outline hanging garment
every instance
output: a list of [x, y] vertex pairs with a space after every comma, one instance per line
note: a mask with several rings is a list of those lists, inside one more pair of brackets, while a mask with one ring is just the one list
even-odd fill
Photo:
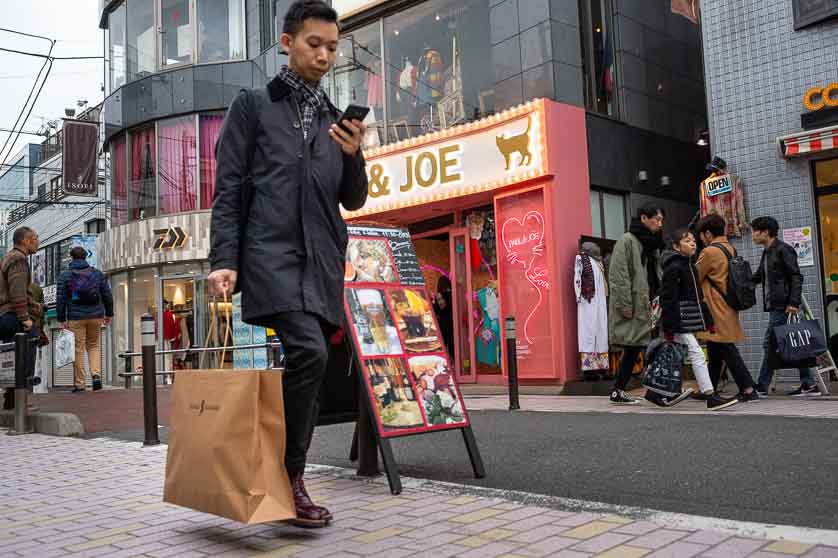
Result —
[[478, 361], [493, 367], [498, 367], [500, 362], [500, 339], [499, 302], [496, 290], [490, 286], [477, 291], [478, 298], [483, 314], [483, 323], [477, 334], [476, 345], [476, 357]]
[[415, 95], [415, 90], [417, 78], [417, 73], [416, 68], [409, 59], [405, 61], [405, 65], [403, 70], [400, 74], [399, 81], [399, 89], [397, 89], [396, 94], [397, 101], [401, 102], [402, 98], [401, 96], [403, 91], [410, 95]]
[[[375, 64], [372, 70], [366, 72], [367, 102], [367, 106], [372, 107], [381, 107], [383, 104], [384, 90], [382, 75], [380, 69], [380, 65]], [[379, 68], [375, 68], [375, 66], [379, 66]]]
[[483, 260], [490, 266], [495, 266], [497, 262], [495, 231], [495, 223], [494, 218], [490, 213], [485, 220], [483, 230], [479, 242], [480, 249]]
[[577, 255], [575, 265], [575, 276], [574, 283], [577, 301], [578, 323], [578, 348], [580, 355], [581, 370], [603, 370], [609, 368], [608, 357], [609, 346], [608, 341], [607, 290], [603, 268], [601, 262], [587, 255]]
[[700, 213], [702, 218], [710, 214], [715, 213], [723, 217], [727, 223], [726, 236], [731, 237], [741, 237], [749, 228], [744, 202], [743, 188], [739, 177], [731, 174], [732, 189], [728, 192], [724, 192], [714, 195], [708, 195], [708, 184], [726, 175], [714, 172], [700, 184]]
[[427, 48], [419, 62], [418, 73], [417, 102], [421, 104], [429, 104], [435, 102], [443, 96], [444, 80], [444, 68], [441, 55], [437, 50]]

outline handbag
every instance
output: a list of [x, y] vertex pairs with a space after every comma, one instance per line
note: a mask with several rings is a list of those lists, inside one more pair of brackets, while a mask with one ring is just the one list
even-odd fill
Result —
[[668, 397], [673, 397], [681, 394], [683, 382], [682, 369], [685, 352], [682, 345], [672, 342], [656, 339], [649, 345], [645, 357], [646, 364], [643, 371], [641, 382], [642, 386], [649, 390]]
[[[282, 382], [282, 372], [275, 370], [217, 370], [178, 370], [173, 390], [170, 431], [163, 498], [165, 502], [249, 524], [296, 518], [290, 481], [284, 464], [286, 439]], [[229, 338], [225, 335], [225, 350]]]
[[771, 333], [772, 347], [776, 360], [774, 368], [805, 368], [817, 366], [817, 357], [828, 350], [825, 337], [817, 320], [802, 319], [798, 316], [789, 314], [786, 324], [774, 326]]

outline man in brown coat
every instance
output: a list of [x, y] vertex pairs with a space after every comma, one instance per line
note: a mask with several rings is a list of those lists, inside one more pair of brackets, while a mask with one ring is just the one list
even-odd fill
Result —
[[[41, 317], [42, 307], [34, 302], [30, 292], [31, 274], [29, 263], [29, 257], [37, 252], [39, 245], [38, 234], [30, 227], [19, 227], [13, 234], [14, 249], [10, 250], [0, 264], [0, 342], [6, 343], [13, 341], [16, 334], [22, 332], [33, 337], [38, 337], [38, 329], [34, 322]], [[34, 372], [35, 346], [31, 345], [26, 352], [26, 374], [30, 377]], [[4, 409], [12, 409], [14, 404], [13, 390], [7, 389], [4, 395]]]
[[755, 389], [755, 385], [735, 343], [744, 341], [744, 334], [738, 312], [727, 304], [725, 297], [728, 287], [729, 259], [735, 256], [736, 252], [725, 235], [726, 224], [724, 218], [714, 213], [700, 220], [696, 229], [706, 247], [701, 253], [697, 262], [700, 283], [706, 303], [710, 310], [715, 324], [715, 331], [698, 334], [700, 338], [707, 341], [710, 377], [714, 388], [717, 388], [721, 373], [722, 363], [726, 364], [740, 391], [739, 398], [742, 402], [758, 401], [759, 397]]

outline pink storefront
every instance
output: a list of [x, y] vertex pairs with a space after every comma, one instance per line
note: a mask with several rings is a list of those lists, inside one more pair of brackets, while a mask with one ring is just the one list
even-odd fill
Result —
[[443, 336], [455, 361], [459, 382], [497, 384], [506, 383], [504, 317], [516, 318], [519, 377], [524, 384], [560, 384], [576, 378], [578, 370], [573, 264], [580, 236], [591, 234], [591, 221], [585, 110], [545, 100], [536, 100], [482, 120], [366, 151], [370, 200], [361, 211], [346, 214], [348, 221], [397, 224], [409, 227], [429, 292], [441, 292], [436, 310]]

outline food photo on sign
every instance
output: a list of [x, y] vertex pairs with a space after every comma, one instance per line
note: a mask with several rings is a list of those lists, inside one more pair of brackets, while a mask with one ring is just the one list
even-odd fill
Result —
[[360, 350], [362, 356], [400, 355], [403, 353], [398, 331], [391, 315], [382, 290], [374, 289], [346, 289], [346, 297]]
[[454, 383], [453, 374], [447, 359], [440, 356], [430, 355], [411, 357], [408, 361], [416, 388], [416, 396], [422, 403], [424, 407], [427, 425], [432, 426], [455, 424], [462, 424], [466, 422], [465, 413], [458, 392]]
[[390, 252], [387, 240], [383, 239], [350, 238], [347, 249], [345, 273], [345, 280], [349, 282], [365, 282], [394, 283], [398, 282]]
[[410, 382], [403, 359], [387, 358], [385, 359], [371, 359], [364, 361], [364, 367], [371, 390], [383, 432], [390, 432], [421, 427], [425, 425], [418, 399]]
[[442, 346], [438, 329], [433, 317], [433, 313], [431, 305], [424, 293], [410, 289], [392, 289], [388, 291], [398, 327], [402, 337], [406, 351], [412, 353], [424, 353], [442, 351]]

